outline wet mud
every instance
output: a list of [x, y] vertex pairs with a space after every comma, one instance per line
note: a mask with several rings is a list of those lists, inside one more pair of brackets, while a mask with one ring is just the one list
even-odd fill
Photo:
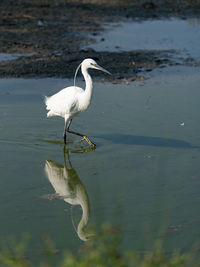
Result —
[[[171, 65], [198, 65], [194, 58], [178, 58], [176, 52], [172, 50], [159, 51], [146, 50], [142, 50], [126, 52], [98, 52], [91, 49], [82, 49], [88, 44], [95, 42], [94, 37], [98, 35], [104, 31], [104, 23], [115, 22], [130, 18], [139, 20], [143, 20], [147, 18], [159, 18], [178, 17], [183, 19], [194, 16], [198, 17], [200, 13], [200, 0], [192, 1], [129, 1], [115, 0], [111, 1], [97, 0], [90, 0], [86, 1], [76, 0], [72, 1], [62, 0], [55, 1], [45, 0], [34, 0], [32, 1], [24, 0], [19, 1], [5, 0], [0, 1], [0, 43], [1, 53], [18, 54], [22, 55], [12, 60], [6, 60], [0, 61], [0, 77], [67, 77], [72, 78], [77, 65], [86, 57], [91, 57], [97, 60], [103, 66], [113, 73], [113, 76], [106, 79], [116, 82], [125, 81], [126, 83], [138, 79], [145, 79], [145, 74], [156, 68], [162, 68]], [[102, 74], [96, 71], [96, 76], [100, 75], [100, 80]]]

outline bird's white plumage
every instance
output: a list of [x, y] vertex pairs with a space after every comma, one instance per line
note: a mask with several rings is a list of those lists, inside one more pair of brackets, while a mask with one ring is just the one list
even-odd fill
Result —
[[69, 115], [69, 117], [73, 117], [74, 116], [78, 113], [80, 112], [79, 107], [79, 103], [81, 99], [81, 94], [85, 92], [82, 88], [78, 87], [71, 86], [66, 88], [65, 88], [60, 91], [52, 96], [45, 99], [46, 109], [49, 110], [47, 117], [56, 116], [60, 116], [65, 118], [66, 115]]

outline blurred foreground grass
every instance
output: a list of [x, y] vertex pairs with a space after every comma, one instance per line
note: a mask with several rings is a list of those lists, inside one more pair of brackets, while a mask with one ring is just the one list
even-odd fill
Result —
[[[39, 263], [32, 262], [31, 257], [29, 257], [29, 249], [28, 244], [30, 240], [30, 236], [25, 234], [19, 243], [15, 239], [10, 239], [7, 244], [4, 245], [0, 252], [0, 266], [5, 267], [80, 267], [91, 267], [95, 266], [102, 267], [106, 266], [131, 267], [157, 267], [161, 266], [166, 267], [182, 266], [195, 267], [200, 266], [200, 259], [198, 256], [199, 247], [195, 247], [188, 252], [182, 253], [177, 250], [170, 254], [166, 254], [162, 247], [162, 241], [158, 239], [153, 246], [151, 251], [147, 251], [143, 253], [134, 252], [134, 251], [121, 252], [119, 247], [120, 243], [120, 232], [117, 227], [103, 226], [101, 232], [98, 236], [94, 236], [93, 239], [85, 243], [75, 254], [69, 251], [65, 251], [61, 253], [57, 250], [55, 244], [49, 237], [45, 237], [44, 248], [41, 259]], [[59, 256], [59, 260], [55, 262], [53, 258]]]

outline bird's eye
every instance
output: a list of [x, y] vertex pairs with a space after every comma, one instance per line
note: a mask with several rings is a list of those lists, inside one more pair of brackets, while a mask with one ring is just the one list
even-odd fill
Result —
[[97, 66], [98, 65], [94, 63], [90, 63], [90, 65], [96, 68]]

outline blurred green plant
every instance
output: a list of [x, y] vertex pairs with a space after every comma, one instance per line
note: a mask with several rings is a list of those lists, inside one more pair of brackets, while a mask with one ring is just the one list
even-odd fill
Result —
[[[78, 251], [76, 254], [69, 251], [64, 251], [63, 254], [58, 256], [62, 259], [57, 264], [52, 262], [52, 258], [54, 255], [59, 253], [53, 241], [48, 237], [44, 237], [45, 247], [43, 251], [44, 260], [37, 264], [37, 267], [109, 267], [113, 266], [124, 267], [195, 267], [200, 267], [200, 259], [197, 257], [198, 247], [194, 248], [189, 252], [183, 253], [176, 251], [170, 254], [164, 253], [161, 240], [157, 240], [151, 251], [146, 252], [142, 254], [133, 251], [127, 252], [121, 252], [119, 245], [120, 245], [120, 230], [116, 227], [111, 227], [107, 225], [104, 225], [100, 234], [84, 244]], [[20, 243], [13, 239], [9, 240], [8, 245], [3, 248], [0, 252], [0, 266], [5, 267], [36, 267], [27, 256], [28, 244], [30, 236], [25, 234]]]
[[13, 238], [8, 238], [7, 242], [5, 243], [3, 249], [0, 250], [0, 266], [5, 267], [9, 266], [20, 267], [26, 267], [31, 266], [27, 260], [25, 254], [26, 256], [26, 252], [30, 238], [30, 235], [28, 234], [24, 234], [21, 240], [18, 242], [12, 237]]

